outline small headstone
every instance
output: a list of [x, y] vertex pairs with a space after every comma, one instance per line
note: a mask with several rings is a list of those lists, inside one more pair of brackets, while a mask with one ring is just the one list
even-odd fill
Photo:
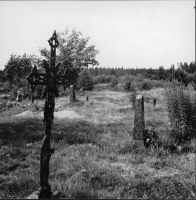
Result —
[[75, 97], [75, 90], [74, 85], [71, 85], [70, 88], [70, 103], [71, 103], [75, 102], [76, 98]]
[[154, 105], [155, 108], [156, 106], [156, 98], [155, 98], [153, 103]]
[[145, 128], [144, 113], [144, 99], [142, 95], [138, 95], [136, 96], [135, 107], [135, 113], [134, 124], [133, 135], [134, 145], [138, 147], [141, 151], [142, 150], [144, 149], [143, 134]]

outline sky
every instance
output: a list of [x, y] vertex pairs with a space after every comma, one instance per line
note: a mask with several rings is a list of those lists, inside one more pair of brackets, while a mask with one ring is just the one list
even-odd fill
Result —
[[49, 51], [50, 47], [47, 41], [52, 35], [54, 31], [63, 32], [67, 26], [70, 30], [74, 28], [83, 33], [83, 37], [90, 37], [89, 45], [94, 43], [99, 52], [96, 57], [99, 63], [99, 67], [116, 68], [120, 67], [127, 68], [158, 68], [162, 66], [166, 69], [171, 67], [173, 63], [176, 67], [178, 62], [190, 62], [195, 61], [195, 8], [195, 1], [0, 1], [0, 69], [2, 70], [12, 54], [19, 55], [25, 54], [30, 55], [34, 54], [40, 56], [39, 49], [46, 47]]

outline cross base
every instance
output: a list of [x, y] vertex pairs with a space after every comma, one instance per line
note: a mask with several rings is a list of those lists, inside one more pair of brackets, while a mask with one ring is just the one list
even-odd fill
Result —
[[[50, 191], [41, 191], [39, 190], [34, 192], [25, 199], [36, 199], [45, 198], [49, 198], [53, 199], [53, 198], [55, 199], [60, 198], [61, 192], [57, 191], [52, 192]], [[42, 198], [41, 196], [42, 194]]]
[[52, 196], [51, 187], [49, 186], [46, 188], [40, 188], [38, 193], [38, 197], [39, 199], [44, 198], [51, 198]]

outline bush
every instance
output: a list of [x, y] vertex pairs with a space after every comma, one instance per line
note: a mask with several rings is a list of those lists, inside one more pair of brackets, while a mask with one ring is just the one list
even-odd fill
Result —
[[15, 85], [13, 85], [12, 88], [12, 94], [15, 99], [17, 96], [17, 91], [20, 89]]
[[132, 91], [128, 93], [128, 97], [130, 101], [131, 102], [132, 102], [133, 107], [135, 107], [136, 95], [137, 97], [138, 93], [135, 87], [134, 86]]
[[175, 142], [178, 143], [182, 143], [186, 141], [190, 141], [191, 139], [192, 138], [196, 136], [196, 125], [195, 121], [196, 117], [196, 96], [195, 91], [189, 89], [184, 86], [183, 84], [177, 83], [177, 81], [173, 80], [172, 82], [168, 84], [165, 88], [166, 94], [166, 99], [169, 119], [172, 127], [172, 133], [171, 137], [174, 138]]
[[35, 98], [37, 99], [41, 99], [42, 97], [42, 96], [45, 86], [41, 85], [37, 85], [36, 89], [35, 90]]
[[85, 69], [80, 72], [77, 84], [77, 87], [78, 89], [83, 88], [83, 90], [88, 91], [89, 91], [93, 90], [94, 86], [92, 77], [91, 76], [89, 71], [87, 70], [89, 69]]
[[109, 83], [111, 82], [112, 76], [103, 74], [104, 75], [99, 75], [91, 78], [93, 78], [93, 83], [94, 85], [98, 84], [102, 84]]
[[112, 75], [111, 82], [111, 87], [114, 87], [118, 85], [118, 78], [114, 75]]
[[133, 91], [134, 87], [133, 89], [133, 85], [134, 77], [126, 75], [127, 76], [122, 77], [121, 81], [123, 85], [125, 90], [128, 91]]
[[162, 80], [153, 80], [153, 87], [158, 88], [164, 88], [165, 82]]
[[144, 80], [139, 83], [141, 84], [138, 84], [138, 88], [141, 90], [149, 90], [153, 88], [153, 82], [151, 80], [147, 79]]

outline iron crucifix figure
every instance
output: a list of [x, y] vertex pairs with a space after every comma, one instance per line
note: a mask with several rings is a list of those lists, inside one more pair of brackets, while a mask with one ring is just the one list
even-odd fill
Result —
[[59, 44], [57, 38], [56, 32], [55, 30], [52, 36], [48, 41], [51, 48], [49, 66], [48, 64], [44, 59], [43, 64], [43, 69], [44, 67], [46, 73], [39, 73], [38, 74], [36, 64], [33, 68], [30, 74], [26, 78], [31, 85], [32, 92], [34, 93], [35, 89], [37, 85], [45, 85], [45, 88], [41, 98], [45, 98], [44, 114], [44, 118], [43, 120], [45, 124], [45, 135], [42, 144], [40, 159], [40, 181], [39, 198], [51, 198], [52, 196], [51, 188], [48, 182], [49, 174], [49, 161], [51, 156], [54, 152], [54, 148], [51, 148], [50, 144], [51, 130], [51, 124], [53, 123], [55, 102], [53, 98], [58, 97], [58, 90], [57, 86], [59, 85], [63, 85], [65, 91], [66, 79], [66, 69], [63, 75], [58, 74], [58, 71], [61, 63], [59, 61], [56, 65], [55, 63], [56, 57], [56, 48], [57, 48]]

